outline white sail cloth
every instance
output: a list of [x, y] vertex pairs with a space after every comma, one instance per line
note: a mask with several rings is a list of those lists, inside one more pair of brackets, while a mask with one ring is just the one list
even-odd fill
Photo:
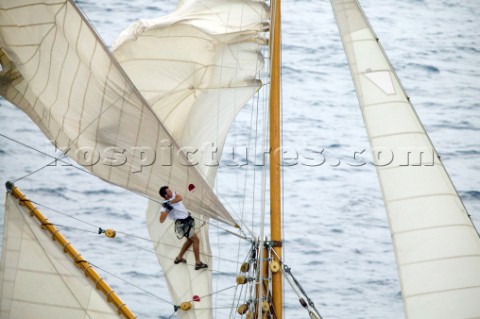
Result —
[[71, 259], [49, 235], [24, 206], [20, 205], [12, 195], [8, 192], [6, 199], [4, 222], [4, 233], [0, 271], [0, 319], [27, 318], [44, 319], [59, 318], [84, 319], [89, 318], [104, 319], [123, 318], [106, 298], [74, 263]]
[[160, 209], [158, 202], [149, 201], [147, 212], [146, 220], [150, 236], [160, 265], [164, 273], [172, 303], [179, 305], [184, 302], [191, 302], [192, 307], [189, 311], [178, 310], [177, 317], [184, 319], [206, 319], [213, 318], [212, 303], [212, 266], [211, 251], [208, 233], [208, 224], [204, 223], [205, 219], [203, 216], [192, 213], [192, 217], [196, 220], [195, 231], [200, 241], [200, 252], [202, 262], [208, 264], [209, 269], [195, 270], [195, 259], [191, 248], [183, 257], [188, 262], [184, 263], [174, 264], [173, 261], [177, 256], [185, 239], [180, 240], [175, 236], [174, 224], [173, 220], [167, 219], [162, 225], [159, 221]]
[[[181, 148], [157, 117], [94, 32], [73, 1], [61, 0], [25, 0], [21, 1], [2, 1], [0, 5], [0, 46], [3, 50], [0, 93], [8, 100], [23, 110], [42, 130], [47, 137], [68, 155], [100, 178], [125, 188], [145, 194], [152, 198], [158, 198], [158, 189], [163, 185], [170, 185], [183, 195], [185, 205], [206, 216], [234, 225], [235, 221], [205, 182], [195, 165], [188, 158], [188, 151]], [[189, 192], [189, 186], [195, 186], [196, 192]]]
[[[194, 155], [198, 163], [197, 167], [209, 186], [213, 187], [219, 160], [228, 130], [237, 113], [259, 88], [261, 84], [256, 78], [257, 73], [263, 69], [263, 58], [259, 52], [259, 45], [263, 43], [260, 32], [265, 31], [264, 22], [268, 17], [265, 5], [262, 1], [249, 1], [200, 0], [183, 2], [171, 15], [156, 19], [139, 21], [125, 30], [114, 45], [113, 53], [135, 85], [153, 108], [158, 117], [182, 147], [197, 151]], [[184, 241], [176, 238], [171, 220], [167, 219], [163, 224], [159, 223], [160, 208], [158, 203], [150, 200], [147, 212], [147, 224], [159, 262], [163, 269], [173, 303], [178, 304], [199, 297], [193, 304], [193, 308], [186, 312], [179, 310], [178, 316], [182, 318], [212, 318], [211, 279], [211, 251], [208, 236], [208, 219], [198, 214], [198, 210], [191, 208], [192, 215], [196, 220], [196, 232], [200, 239], [201, 260], [209, 265], [209, 269], [197, 271], [193, 269], [195, 261], [192, 251], [186, 253], [187, 264], [172, 264]]]
[[480, 318], [480, 239], [455, 189], [387, 58], [357, 1], [353, 0], [332, 0], [335, 16], [347, 56], [371, 145], [387, 211], [398, 267], [406, 318]]
[[123, 31], [113, 47], [114, 55], [138, 89], [152, 107], [158, 117], [182, 147], [189, 150], [204, 178], [212, 185], [227, 132], [234, 118], [238, 112], [259, 88], [261, 84], [256, 76], [263, 68], [263, 58], [259, 51], [260, 44], [265, 44], [260, 34], [266, 29], [267, 9], [263, 1], [247, 0], [201, 0], [186, 2], [170, 15], [156, 19], [139, 21]]

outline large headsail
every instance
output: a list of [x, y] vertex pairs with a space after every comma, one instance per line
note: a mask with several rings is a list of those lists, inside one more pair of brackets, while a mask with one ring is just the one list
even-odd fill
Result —
[[349, 63], [357, 94], [366, 125], [385, 202], [399, 271], [406, 318], [471, 318], [480, 316], [480, 239], [454, 187], [387, 58], [357, 1], [353, 0], [332, 0], [335, 16]]
[[[263, 59], [258, 46], [263, 43], [261, 36], [267, 16], [267, 11], [263, 1], [198, 0], [184, 2], [170, 15], [157, 19], [139, 21], [124, 31], [115, 44], [113, 53], [135, 85], [153, 108], [158, 117], [181, 146], [197, 151], [198, 167], [209, 186], [213, 188], [218, 162], [228, 130], [237, 113], [261, 86], [255, 75], [263, 69]], [[190, 251], [185, 256], [188, 264], [173, 265], [173, 260], [177, 255], [183, 242], [176, 238], [172, 221], [167, 219], [163, 224], [159, 223], [160, 208], [158, 203], [150, 200], [147, 212], [147, 224], [159, 262], [164, 272], [172, 300], [177, 305], [198, 296], [191, 311], [178, 311], [180, 318], [212, 318], [211, 270], [195, 271], [193, 255]], [[200, 239], [202, 260], [212, 267], [211, 252], [208, 236], [208, 221], [193, 207], [191, 211], [196, 220], [196, 232]]]
[[79, 319], [90, 318], [103, 319], [124, 318], [119, 311], [98, 288], [63, 250], [67, 247], [62, 247], [44, 228], [36, 219], [31, 217], [29, 209], [17, 199], [9, 192], [6, 197], [3, 246], [0, 268], [0, 318], [4, 319], [15, 318], [36, 318], [40, 319], [59, 318], [66, 318]]
[[[114, 184], [157, 198], [159, 187], [167, 184], [182, 192], [186, 206], [202, 214], [232, 224], [236, 223], [206, 183], [196, 167], [188, 158], [188, 150], [182, 149], [151, 109], [96, 35], [73, 1], [32, 1], [2, 2], [0, 8], [0, 43], [2, 54], [2, 78], [0, 92], [5, 98], [23, 110], [42, 130], [47, 137], [66, 153], [97, 176]], [[196, 191], [189, 192], [193, 185]]]

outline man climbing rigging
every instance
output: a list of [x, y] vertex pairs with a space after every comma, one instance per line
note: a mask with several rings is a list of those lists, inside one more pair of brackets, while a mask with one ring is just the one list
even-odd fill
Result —
[[179, 239], [186, 237], [187, 241], [183, 245], [178, 256], [174, 260], [174, 264], [185, 263], [187, 262], [183, 257], [184, 254], [193, 243], [193, 250], [195, 258], [195, 270], [203, 269], [208, 267], [208, 265], [200, 261], [200, 241], [194, 230], [195, 223], [193, 219], [182, 202], [182, 196], [170, 190], [168, 186], [162, 186], [159, 191], [160, 196], [166, 200], [162, 205], [160, 217], [160, 222], [162, 223], [166, 220], [167, 216], [175, 221], [175, 231]]

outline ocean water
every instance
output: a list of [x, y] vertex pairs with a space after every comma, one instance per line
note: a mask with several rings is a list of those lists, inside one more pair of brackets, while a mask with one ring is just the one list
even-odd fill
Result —
[[[374, 167], [369, 161], [369, 147], [367, 137], [329, 1], [307, 0], [283, 1], [283, 138], [285, 146], [304, 156], [323, 149], [326, 161], [320, 166], [295, 165], [283, 168], [285, 260], [324, 318], [403, 318], [403, 308], [395, 261], [383, 203]], [[418, 0], [384, 1], [362, 0], [366, 13], [421, 119], [475, 224], [480, 228], [480, 80], [480, 19], [480, 5], [475, 1]], [[173, 314], [163, 277], [150, 246], [144, 220], [146, 199], [106, 183], [61, 163], [54, 164], [15, 183], [32, 199], [41, 204], [40, 209], [62, 229], [85, 258], [94, 264], [110, 284], [139, 318], [168, 318]], [[25, 115], [7, 102], [0, 99], [0, 170], [2, 182], [20, 178], [52, 162], [50, 158], [4, 137], [8, 136], [51, 155], [56, 151]], [[105, 42], [110, 45], [124, 28], [137, 19], [161, 16], [175, 9], [175, 1], [136, 1], [114, 0], [98, 2], [88, 0], [77, 2]], [[244, 203], [245, 191], [250, 182], [243, 177], [254, 172], [220, 165], [216, 187], [226, 205], [236, 213], [256, 211], [259, 203]], [[236, 259], [238, 243], [224, 232], [212, 226], [211, 241], [216, 254]], [[232, 127], [225, 149], [236, 146], [243, 133], [249, 132], [252, 107], [247, 106]], [[220, 281], [213, 286], [219, 289], [234, 281], [235, 268], [226, 269], [229, 263], [219, 258], [212, 267]], [[286, 285], [285, 318], [307, 318], [306, 314]], [[230, 290], [216, 295], [216, 318], [227, 317]], [[114, 241], [95, 234], [97, 227], [117, 229], [121, 233]], [[352, 166], [354, 152], [363, 152], [366, 165]]]

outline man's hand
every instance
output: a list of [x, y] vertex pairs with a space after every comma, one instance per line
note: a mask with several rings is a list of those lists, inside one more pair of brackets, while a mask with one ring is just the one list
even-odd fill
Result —
[[169, 211], [171, 211], [173, 208], [171, 205], [170, 201], [166, 201], [162, 204], [163, 206], [163, 207], [167, 209]]

